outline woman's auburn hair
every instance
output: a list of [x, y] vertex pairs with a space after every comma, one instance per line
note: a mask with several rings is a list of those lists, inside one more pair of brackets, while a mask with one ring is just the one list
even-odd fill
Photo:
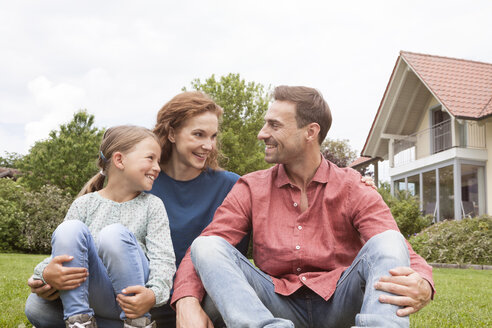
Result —
[[[172, 151], [172, 143], [168, 138], [171, 127], [176, 131], [185, 124], [186, 121], [193, 117], [206, 112], [212, 112], [220, 119], [223, 113], [223, 109], [208, 96], [202, 92], [198, 91], [188, 91], [179, 94], [174, 97], [161, 108], [157, 115], [157, 121], [153, 131], [159, 139], [162, 146], [161, 161], [161, 165], [167, 163], [171, 157]], [[204, 166], [204, 170], [208, 167], [214, 170], [219, 170], [218, 158], [221, 156], [218, 142], [217, 145], [208, 156]]]

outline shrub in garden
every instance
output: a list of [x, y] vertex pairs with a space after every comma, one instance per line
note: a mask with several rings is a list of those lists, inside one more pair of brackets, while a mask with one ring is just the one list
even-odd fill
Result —
[[379, 191], [383, 199], [390, 209], [393, 216], [402, 234], [407, 238], [419, 232], [430, 225], [432, 220], [432, 216], [422, 216], [419, 207], [419, 202], [417, 198], [409, 193], [404, 191], [400, 192], [397, 192], [396, 196], [392, 196], [389, 190], [389, 184], [385, 184], [383, 183]]
[[24, 188], [12, 180], [8, 179], [0, 179], [0, 251], [12, 251], [22, 249], [24, 242], [24, 237], [22, 233], [23, 220], [26, 216], [20, 205], [24, 201], [26, 192]]
[[56, 228], [63, 220], [73, 200], [72, 196], [58, 187], [50, 185], [45, 185], [38, 191], [29, 193], [29, 197], [26, 199], [24, 204], [27, 215], [24, 222], [24, 232], [25, 236], [24, 245], [25, 250], [32, 253], [42, 253], [46, 254], [51, 252], [51, 235]]
[[39, 191], [29, 191], [22, 185], [9, 179], [0, 179], [0, 251], [17, 251], [35, 253], [49, 253], [51, 249], [51, 235], [57, 225], [61, 223], [73, 199], [72, 196], [55, 186], [46, 185], [41, 187]]
[[415, 251], [423, 257], [429, 262], [443, 263], [470, 264], [481, 264], [492, 265], [492, 217], [488, 216], [475, 217], [461, 220], [450, 220], [437, 223], [419, 233], [415, 236], [412, 236], [409, 241]]

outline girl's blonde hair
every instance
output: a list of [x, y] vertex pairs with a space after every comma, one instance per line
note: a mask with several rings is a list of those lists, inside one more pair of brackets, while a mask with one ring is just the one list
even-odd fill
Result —
[[101, 190], [104, 186], [105, 181], [112, 157], [115, 152], [125, 153], [131, 150], [137, 144], [143, 140], [150, 137], [154, 139], [160, 145], [159, 138], [150, 130], [143, 127], [128, 125], [122, 125], [109, 128], [104, 133], [99, 152], [99, 157], [96, 165], [100, 168], [100, 172], [91, 178], [84, 186], [77, 196], [78, 197], [96, 191]]
[[[178, 130], [186, 121], [195, 116], [207, 112], [212, 112], [220, 119], [223, 113], [223, 109], [205, 94], [199, 91], [191, 91], [189, 92], [184, 92], [175, 96], [160, 109], [157, 116], [157, 122], [153, 131], [160, 140], [162, 146], [161, 161], [161, 165], [167, 163], [171, 157], [172, 149], [172, 144], [168, 139], [170, 129]], [[219, 143], [208, 156], [204, 166], [204, 170], [208, 167], [215, 170], [219, 170], [218, 158], [221, 156], [219, 149]]]

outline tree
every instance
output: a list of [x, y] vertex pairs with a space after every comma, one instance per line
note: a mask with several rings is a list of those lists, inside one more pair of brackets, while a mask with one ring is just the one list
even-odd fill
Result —
[[226, 169], [242, 175], [257, 170], [268, 168], [270, 165], [264, 161], [264, 144], [257, 140], [257, 135], [263, 125], [263, 117], [267, 109], [270, 97], [263, 85], [253, 82], [247, 82], [237, 74], [230, 74], [217, 80], [214, 75], [204, 81], [197, 79], [191, 82], [191, 87], [196, 90], [202, 91], [207, 94], [224, 109], [223, 119], [221, 125], [221, 135], [219, 140], [222, 151], [226, 158], [221, 162], [221, 166]]
[[15, 152], [4, 152], [4, 156], [0, 156], [0, 167], [15, 168], [17, 168], [18, 163], [22, 160], [22, 155]]
[[357, 158], [356, 152], [350, 148], [348, 139], [339, 139], [333, 140], [328, 138], [321, 144], [321, 150], [323, 157], [340, 167], [346, 167]]
[[54, 130], [49, 133], [49, 138], [45, 140], [36, 142], [29, 152], [19, 163], [19, 168], [22, 172], [23, 176], [20, 180], [32, 190], [39, 190], [44, 185], [49, 184], [54, 185], [68, 192], [73, 196], [77, 194], [83, 186], [98, 170], [96, 163], [98, 156], [99, 147], [104, 130], [93, 127], [94, 121], [94, 115], [90, 115], [85, 111], [78, 111], [74, 115], [72, 120], [67, 124], [61, 125], [58, 131]]

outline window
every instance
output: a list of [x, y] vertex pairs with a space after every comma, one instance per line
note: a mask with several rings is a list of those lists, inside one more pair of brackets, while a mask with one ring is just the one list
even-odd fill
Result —
[[441, 220], [454, 219], [454, 193], [453, 170], [453, 165], [452, 165], [441, 168], [438, 169], [439, 173], [439, 215], [440, 213], [439, 219]]
[[430, 171], [422, 173], [423, 180], [422, 178], [423, 188], [423, 210], [425, 215], [433, 215], [437, 214], [436, 211], [436, 177], [435, 170]]
[[443, 111], [439, 109], [432, 111], [432, 123], [433, 153], [437, 153], [451, 148], [452, 141], [451, 128], [451, 118], [447, 112]]
[[463, 164], [461, 167], [461, 189], [462, 199], [461, 204], [463, 217], [474, 217], [479, 215], [479, 194], [480, 190], [478, 180], [478, 173], [479, 167], [474, 165], [470, 165]]
[[407, 181], [408, 191], [411, 195], [416, 196], [418, 197], [420, 194], [420, 179], [419, 175], [415, 175], [407, 178]]

